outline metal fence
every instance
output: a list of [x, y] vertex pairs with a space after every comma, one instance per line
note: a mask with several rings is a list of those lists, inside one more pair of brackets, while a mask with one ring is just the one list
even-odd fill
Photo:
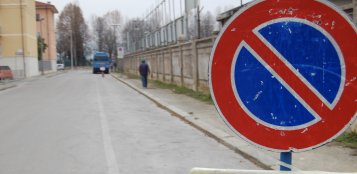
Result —
[[[196, 30], [198, 25], [197, 24], [196, 6], [198, 10], [200, 2], [199, 0], [184, 0], [184, 6], [181, 1], [169, 0], [158, 0], [154, 6], [154, 4], [144, 13], [142, 18], [137, 20], [133, 20], [130, 24], [130, 29], [127, 33], [127, 47], [130, 53], [140, 50], [145, 51], [148, 47], [150, 49], [169, 45], [178, 43], [178, 38], [183, 35], [187, 41], [190, 39], [188, 32], [188, 17], [192, 9], [195, 9], [194, 16], [195, 14], [195, 36], [197, 36]], [[184, 10], [181, 8], [184, 7]]]
[[[179, 2], [174, 0], [157, 0], [154, 6], [154, 4], [144, 13], [142, 18], [137, 20], [133, 20], [130, 24], [130, 29], [127, 33], [127, 46], [130, 53], [140, 50], [144, 51], [148, 48], [155, 48], [163, 46], [167, 46], [171, 44], [177, 44], [178, 38], [183, 35], [186, 39], [186, 41], [190, 41], [190, 36], [188, 32], [188, 17], [192, 9], [194, 9], [194, 36], [198, 36], [198, 11], [200, 4], [200, 0], [184, 0], [184, 5], [183, 5], [181, 0]], [[177, 12], [180, 17], [176, 18]], [[184, 6], [184, 11], [183, 11], [182, 7]]]
[[[79, 60], [78, 59], [77, 64], [74, 60], [73, 65], [74, 67], [79, 66], [91, 66], [91, 64], [89, 60]], [[64, 65], [66, 67], [71, 67], [72, 65], [71, 60], [65, 60]], [[57, 63], [58, 63], [62, 64], [63, 62], [58, 61]]]
[[52, 63], [53, 62], [44, 60], [43, 63], [43, 67], [42, 65], [42, 61], [38, 61], [38, 66], [40, 71], [42, 71], [42, 66], [44, 70], [52, 70]]
[[146, 50], [146, 48], [154, 48], [162, 46], [166, 46], [170, 44], [177, 43], [178, 37], [182, 35], [187, 36], [186, 29], [187, 22], [184, 16], [182, 16], [160, 28], [156, 29], [156, 30], [150, 33], [151, 32], [144, 31], [144, 32], [145, 36], [139, 35], [138, 33], [143, 31], [136, 31], [138, 30], [142, 30], [140, 29], [135, 30], [135, 28], [127, 33], [128, 37], [128, 40], [129, 52], [133, 52], [139, 50]]

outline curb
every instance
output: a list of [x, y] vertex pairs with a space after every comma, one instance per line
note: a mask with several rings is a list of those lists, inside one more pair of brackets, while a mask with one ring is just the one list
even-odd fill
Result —
[[1, 91], [11, 88], [16, 87], [16, 85], [11, 85], [7, 86], [9, 85], [3, 85], [5, 86], [0, 86], [0, 91]]
[[25, 78], [12, 81], [8, 83], [8, 85], [3, 84], [1, 85], [0, 86], [0, 91], [1, 91], [11, 88], [18, 86], [14, 84], [11, 83], [15, 83], [25, 80], [31, 80], [35, 79], [48, 78], [53, 77], [67, 73], [68, 72], [64, 71], [62, 72], [58, 72], [60, 73], [56, 72], [50, 73], [43, 75], [41, 75], [33, 77]]
[[134, 85], [117, 76], [118, 75], [111, 74], [114, 78], [125, 84], [138, 92], [154, 102], [159, 106], [173, 114], [192, 126], [214, 139], [225, 146], [239, 154], [245, 158], [263, 169], [268, 170], [278, 170], [277, 164], [280, 161], [252, 146], [248, 143], [244, 141], [239, 140], [220, 130], [206, 123], [196, 119], [192, 116], [174, 106], [167, 103], [143, 90], [138, 88]]

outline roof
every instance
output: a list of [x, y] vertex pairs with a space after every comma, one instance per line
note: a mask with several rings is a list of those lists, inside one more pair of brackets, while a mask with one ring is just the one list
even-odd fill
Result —
[[[217, 21], [222, 21], [226, 20], [226, 21], [235, 13], [242, 7], [246, 5], [251, 2], [247, 2], [249, 3], [243, 4], [243, 6], [239, 6], [222, 13], [217, 15], [216, 20]], [[339, 6], [344, 10], [349, 7], [353, 8], [353, 4], [351, 0], [328, 0], [335, 4]]]
[[52, 9], [50, 10], [54, 13], [58, 13], [58, 11], [55, 6], [49, 3], [45, 3], [37, 1], [35, 1], [36, 5], [36, 9], [41, 8], [47, 8]]
[[96, 52], [94, 56], [102, 56], [109, 57], [109, 55], [107, 53], [103, 52], [97, 52], [97, 54]]

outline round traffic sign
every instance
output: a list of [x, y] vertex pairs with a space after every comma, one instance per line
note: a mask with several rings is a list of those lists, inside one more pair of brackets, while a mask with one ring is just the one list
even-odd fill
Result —
[[300, 152], [319, 147], [331, 141], [339, 136], [353, 123], [357, 116], [357, 79], [357, 27], [345, 13], [332, 3], [324, 0], [305, 0], [293, 1], [271, 0], [256, 0], [241, 8], [225, 25], [215, 42], [210, 59], [210, 90], [219, 113], [228, 126], [237, 134], [245, 140], [261, 148], [278, 152]]

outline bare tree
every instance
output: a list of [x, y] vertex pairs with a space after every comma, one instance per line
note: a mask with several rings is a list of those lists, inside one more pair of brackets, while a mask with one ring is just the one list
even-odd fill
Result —
[[111, 56], [113, 55], [117, 55], [117, 51], [116, 46], [117, 48], [117, 43], [118, 39], [117, 39], [121, 32], [120, 31], [121, 27], [116, 25], [121, 25], [123, 20], [123, 18], [119, 11], [117, 10], [113, 10], [115, 11], [110, 11], [103, 16], [104, 28], [104, 43], [106, 52]]
[[61, 39], [57, 40], [58, 52], [59, 54], [63, 54], [63, 52], [68, 52], [69, 55], [71, 49], [69, 45], [70, 39], [70, 31], [72, 31], [73, 47], [73, 52], [74, 64], [77, 65], [79, 60], [85, 60], [86, 51], [88, 47], [85, 44], [89, 38], [88, 27], [83, 17], [82, 9], [78, 5], [70, 3], [65, 6], [63, 11], [61, 12], [57, 21], [56, 22], [57, 36]]
[[216, 16], [222, 13], [222, 7], [221, 6], [217, 6], [215, 10], [215, 14]]
[[209, 11], [204, 14], [202, 14], [201, 21], [201, 29], [200, 27], [201, 31], [201, 38], [210, 37], [212, 35], [213, 29], [214, 31], [216, 21], [215, 20], [213, 16], [210, 11]]
[[98, 17], [96, 20], [95, 30], [97, 39], [98, 51], [102, 52], [103, 50], [104, 52], [104, 40], [105, 24], [104, 19], [102, 17]]
[[226, 11], [230, 10], [234, 8], [234, 5], [230, 4], [228, 6], [227, 4], [224, 8], [224, 11]]
[[[215, 14], [216, 17], [222, 13], [222, 9], [221, 6], [217, 6], [219, 7], [216, 7]], [[221, 28], [221, 23], [217, 21], [215, 21], [215, 30], [220, 30]]]
[[188, 29], [189, 37], [192, 39], [195, 35], [195, 23], [194, 14], [193, 10], [192, 10], [188, 12]]
[[154, 10], [150, 16], [147, 21], [150, 31], [151, 32], [155, 31], [156, 30], [161, 27], [160, 23], [161, 24], [163, 20], [162, 19], [162, 13], [157, 10], [155, 10], [155, 12]]
[[56, 41], [57, 47], [56, 45], [57, 51], [57, 52], [59, 55], [61, 60], [63, 61], [67, 58], [68, 54], [69, 44], [68, 45], [69, 39], [65, 37], [60, 37], [60, 35], [66, 35], [64, 34], [59, 34], [60, 31], [57, 31], [56, 37]]
[[130, 20], [127, 16], [125, 22], [121, 27], [121, 37], [122, 41], [121, 44], [122, 44], [121, 46], [127, 47], [127, 34], [131, 28], [130, 27]]
[[96, 34], [97, 22], [97, 20], [98, 16], [94, 14], [93, 13], [90, 17], [89, 23], [90, 29], [91, 40], [90, 47], [92, 56], [93, 55], [98, 51], [97, 40], [98, 38]]

